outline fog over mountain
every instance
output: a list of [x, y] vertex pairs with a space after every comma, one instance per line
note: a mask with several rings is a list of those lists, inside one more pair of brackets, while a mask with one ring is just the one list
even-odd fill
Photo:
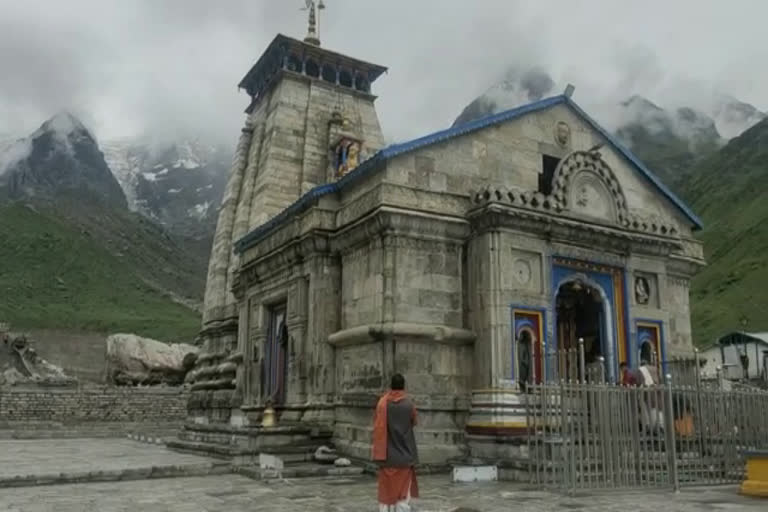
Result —
[[[715, 90], [762, 111], [768, 110], [768, 68], [757, 64], [766, 61], [768, 34], [763, 28], [768, 6], [758, 0], [742, 0], [737, 8], [725, 2], [683, 0], [672, 2], [657, 0], [635, 3], [602, 0], [540, 1], [505, 0], [422, 2], [399, 0], [326, 0], [321, 37], [325, 47], [391, 67], [374, 86], [383, 129], [390, 140], [408, 139], [450, 125], [463, 107], [502, 79], [509, 69], [542, 69], [556, 84], [558, 93], [566, 82], [576, 84], [575, 100], [608, 125], [619, 126], [609, 119], [613, 107], [637, 93], [667, 110], [685, 107], [712, 115], [726, 139], [742, 129], [738, 121], [726, 129], [731, 115], [713, 116], [714, 107], [706, 106]], [[204, 0], [138, 0], [130, 2], [79, 0], [65, 2], [0, 0], [0, 132], [17, 138], [29, 133], [60, 109], [67, 109], [84, 122], [99, 141], [149, 136], [171, 142], [199, 137], [209, 144], [235, 143], [248, 99], [235, 86], [277, 32], [301, 38], [305, 33], [306, 13], [299, 10], [304, 0], [232, 0], [219, 6]], [[532, 82], [529, 87], [536, 90], [548, 84]]]

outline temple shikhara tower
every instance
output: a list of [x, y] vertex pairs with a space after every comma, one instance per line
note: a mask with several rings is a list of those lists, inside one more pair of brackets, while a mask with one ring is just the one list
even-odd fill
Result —
[[[304, 41], [278, 34], [239, 84], [250, 99], [220, 213], [208, 272], [200, 357], [190, 376], [189, 430], [198, 444], [226, 442], [257, 454], [278, 431], [286, 444], [326, 431], [340, 452], [354, 458], [368, 458], [374, 402], [395, 372], [403, 373], [421, 416], [417, 436], [422, 462], [445, 462], [468, 454], [474, 444], [516, 432], [514, 419], [499, 420], [495, 393], [520, 393], [520, 382], [540, 382], [564, 372], [548, 355], [583, 342], [589, 363], [599, 363], [606, 380], [616, 381], [621, 361], [635, 367], [642, 355], [663, 366], [669, 358], [692, 348], [688, 293], [690, 278], [703, 263], [702, 247], [693, 237], [700, 220], [641, 163], [572, 101], [572, 87], [566, 93], [386, 148], [371, 89], [387, 68], [321, 47], [317, 27], [317, 6], [310, 1], [310, 30]], [[278, 427], [262, 428], [263, 412], [274, 407]]]

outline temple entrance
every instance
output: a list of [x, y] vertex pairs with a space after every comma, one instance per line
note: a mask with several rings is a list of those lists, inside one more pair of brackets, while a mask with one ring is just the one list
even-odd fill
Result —
[[[579, 338], [584, 339], [584, 357], [588, 380], [597, 380], [608, 375], [606, 364], [609, 360], [608, 345], [606, 338], [605, 307], [604, 299], [598, 289], [575, 279], [564, 284], [558, 290], [556, 301], [557, 326], [556, 334], [559, 350], [571, 350], [578, 354]], [[570, 378], [581, 378], [578, 369], [578, 361], [560, 355], [560, 375]], [[600, 366], [599, 357], [603, 357], [604, 365]]]
[[262, 373], [262, 385], [263, 397], [265, 401], [269, 400], [275, 405], [283, 404], [285, 399], [285, 387], [287, 363], [287, 349], [288, 335], [286, 323], [286, 305], [274, 306], [269, 311], [267, 337], [266, 336]]

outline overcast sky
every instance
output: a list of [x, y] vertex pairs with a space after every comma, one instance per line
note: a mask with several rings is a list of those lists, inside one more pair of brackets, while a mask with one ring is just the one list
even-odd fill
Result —
[[[490, 86], [507, 67], [538, 65], [550, 72], [557, 82], [576, 84], [574, 99], [588, 109], [639, 92], [659, 103], [675, 106], [713, 86], [768, 111], [768, 29], [768, 2], [757, 0], [647, 0], [639, 1], [616, 0], [325, 0], [321, 36], [324, 47], [390, 67], [390, 71], [374, 84], [381, 124], [390, 141], [412, 137], [449, 125], [467, 103]], [[300, 38], [306, 33], [306, 13], [299, 11], [305, 0], [0, 0], [0, 133], [20, 134], [30, 131], [58, 110], [67, 109], [82, 117], [100, 139], [148, 133], [173, 137], [177, 134], [199, 134], [235, 143], [249, 98], [235, 86], [277, 32]]]

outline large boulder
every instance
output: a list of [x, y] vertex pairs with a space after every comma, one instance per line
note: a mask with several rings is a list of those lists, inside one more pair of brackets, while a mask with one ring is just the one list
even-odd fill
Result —
[[106, 382], [121, 385], [179, 385], [183, 384], [185, 376], [194, 365], [197, 358], [198, 348], [187, 344], [167, 344], [159, 341], [130, 334], [113, 334], [106, 339]]

